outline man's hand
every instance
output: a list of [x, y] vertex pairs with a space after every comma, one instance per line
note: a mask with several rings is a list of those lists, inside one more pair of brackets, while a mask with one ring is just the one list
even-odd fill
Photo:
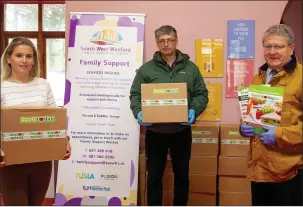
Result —
[[139, 111], [137, 115], [137, 120], [140, 125], [145, 126], [150, 126], [153, 124], [151, 123], [143, 123], [142, 120], [142, 111]]
[[263, 133], [259, 135], [259, 138], [263, 144], [271, 146], [275, 145], [277, 141], [276, 140], [275, 133], [276, 127], [274, 127], [262, 126], [263, 129], [267, 131], [268, 132]]
[[63, 160], [66, 160], [70, 158], [71, 154], [71, 148], [69, 140], [70, 140], [69, 136], [67, 136], [68, 143], [67, 144], [66, 150], [67, 152], [64, 156]]
[[243, 136], [246, 137], [251, 137], [255, 136], [254, 134], [254, 130], [252, 126], [247, 125], [244, 123], [243, 122], [240, 126], [240, 130]]
[[4, 153], [1, 149], [1, 157], [0, 168], [7, 166], [6, 165], [6, 164], [7, 163], [3, 162], [3, 158], [5, 154]]
[[188, 114], [188, 122], [184, 123], [180, 123], [183, 125], [189, 125], [193, 124], [196, 118], [195, 115], [195, 110], [193, 109], [189, 109]]

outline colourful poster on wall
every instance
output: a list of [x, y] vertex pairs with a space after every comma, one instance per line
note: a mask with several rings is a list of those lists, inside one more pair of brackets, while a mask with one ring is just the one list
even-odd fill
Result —
[[207, 88], [209, 93], [208, 98], [209, 96], [209, 102], [206, 109], [197, 119], [197, 120], [204, 121], [221, 121], [222, 111], [222, 84], [220, 83], [206, 83]]
[[196, 51], [195, 55], [196, 59], [195, 61], [203, 77], [214, 77], [214, 78], [223, 76], [223, 39], [197, 39], [195, 42], [195, 51]]
[[227, 60], [226, 71], [226, 97], [231, 98], [237, 98], [238, 96], [238, 88], [245, 87], [246, 87], [252, 83], [252, 81], [254, 73], [254, 60], [248, 59], [246, 60], [242, 59], [240, 60], [234, 59], [230, 60]]
[[68, 123], [68, 131], [72, 148], [72, 154], [69, 160], [59, 162], [58, 174], [55, 204], [61, 206], [68, 205], [72, 206], [87, 205], [106, 206], [137, 205], [138, 175], [139, 139], [139, 126], [130, 109], [129, 91], [137, 69], [143, 64], [144, 23], [145, 19], [145, 14], [93, 13], [70, 13], [70, 25], [65, 97], [65, 105], [67, 109]]
[[228, 20], [227, 24], [228, 28], [227, 27], [228, 31], [227, 41], [228, 49], [227, 48], [228, 54], [228, 58], [231, 59], [253, 59], [255, 56], [255, 21], [253, 20]]

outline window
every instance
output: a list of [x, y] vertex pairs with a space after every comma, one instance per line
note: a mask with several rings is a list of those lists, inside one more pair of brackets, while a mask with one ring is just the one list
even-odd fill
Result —
[[0, 49], [2, 54], [5, 48], [14, 37], [22, 36], [31, 39], [36, 46], [40, 54], [41, 76], [49, 81], [53, 91], [55, 100], [58, 106], [63, 106], [64, 102], [65, 80], [65, 5], [63, 0], [61, 1], [56, 1], [56, 4], [24, 4], [0, 4], [0, 19], [1, 23], [0, 34], [1, 47]]

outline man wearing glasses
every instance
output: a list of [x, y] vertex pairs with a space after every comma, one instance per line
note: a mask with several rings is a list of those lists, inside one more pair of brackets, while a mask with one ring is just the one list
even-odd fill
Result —
[[[144, 64], [139, 70], [133, 82], [130, 93], [131, 108], [135, 117], [139, 124], [147, 127], [145, 139], [145, 143], [147, 162], [147, 169], [148, 173], [147, 180], [147, 205], [152, 206], [162, 206], [163, 191], [162, 182], [168, 150], [169, 150], [172, 161], [172, 165], [174, 174], [174, 194], [173, 205], [184, 206], [187, 204], [189, 191], [189, 163], [191, 154], [192, 134], [190, 125], [194, 123], [196, 118], [204, 111], [208, 103], [208, 90], [197, 66], [189, 60], [189, 56], [176, 49], [178, 42], [177, 33], [176, 29], [166, 24], [155, 31], [155, 37], [159, 51], [155, 52], [152, 60]], [[146, 83], [177, 83], [182, 82], [187, 83], [188, 91], [188, 122], [180, 124], [160, 124], [142, 123], [141, 100], [141, 84]]]
[[284, 88], [284, 94], [281, 115], [281, 119], [280, 126], [274, 127], [263, 127], [267, 131], [255, 137], [253, 127], [241, 123], [240, 130], [243, 136], [251, 137], [251, 144], [248, 159], [248, 178], [251, 182], [252, 206], [302, 206], [302, 185], [301, 181], [302, 173], [302, 80], [302, 66], [293, 54], [295, 49], [294, 40], [294, 34], [291, 28], [286, 25], [281, 24], [279, 25], [274, 25], [265, 32], [263, 39], [264, 57], [267, 63], [260, 67], [259, 72], [253, 79], [253, 85], [265, 84], [269, 84], [273, 87], [280, 87]]

